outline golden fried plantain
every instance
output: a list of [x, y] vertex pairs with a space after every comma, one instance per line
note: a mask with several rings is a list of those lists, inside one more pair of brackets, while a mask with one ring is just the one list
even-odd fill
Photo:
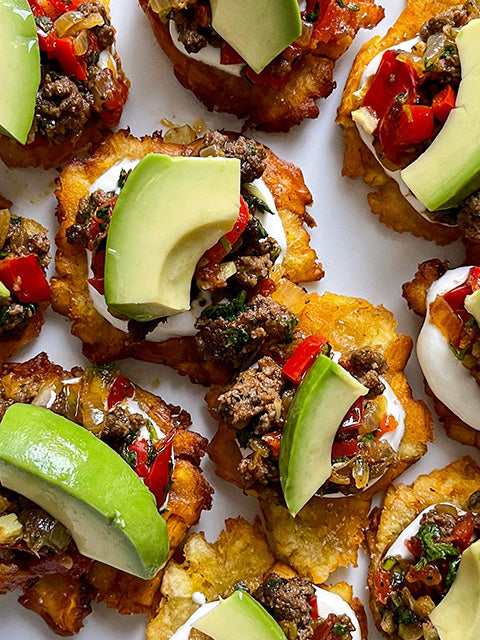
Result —
[[[58, 218], [60, 225], [56, 238], [57, 247], [56, 262], [57, 276], [52, 279], [52, 307], [72, 321], [72, 333], [83, 341], [83, 353], [93, 362], [101, 363], [127, 357], [170, 365], [196, 382], [204, 383], [225, 379], [226, 372], [219, 363], [206, 362], [198, 352], [194, 337], [176, 338], [161, 342], [132, 341], [128, 334], [116, 329], [96, 311], [89, 293], [86, 252], [82, 247], [68, 243], [65, 230], [74, 223], [80, 199], [89, 193], [89, 186], [112, 165], [122, 160], [140, 158], [151, 152], [173, 155], [191, 155], [199, 141], [184, 146], [165, 142], [159, 132], [141, 139], [135, 138], [126, 131], [121, 131], [107, 137], [92, 156], [84, 162], [76, 160], [65, 167], [57, 182]], [[302, 172], [293, 165], [281, 160], [266, 148], [266, 169], [262, 177], [273, 195], [288, 237], [288, 251], [280, 272], [295, 281], [318, 280], [324, 275], [315, 252], [309, 245], [309, 235], [304, 226], [313, 226], [314, 222], [305, 210], [312, 202], [311, 195], [303, 180]]]
[[[377, 628], [382, 631], [380, 624], [381, 620], [374, 595], [374, 577], [382, 562], [384, 553], [410, 523], [427, 507], [442, 502], [448, 502], [459, 508], [466, 509], [470, 495], [480, 488], [480, 468], [472, 458], [467, 456], [459, 460], [453, 462], [444, 468], [433, 470], [428, 474], [419, 476], [411, 485], [398, 484], [388, 487], [382, 507], [373, 510], [370, 517], [370, 524], [367, 534], [367, 544], [371, 559], [368, 574], [368, 583], [370, 590], [370, 605]], [[383, 634], [390, 639], [399, 640], [398, 635]]]
[[329, 95], [335, 87], [333, 76], [334, 62], [350, 45], [358, 30], [375, 26], [384, 15], [383, 9], [377, 6], [370, 0], [362, 0], [358, 5], [358, 10], [352, 11], [338, 4], [328, 7], [332, 17], [332, 33], [326, 24], [320, 41], [304, 50], [298, 51], [288, 75], [288, 80], [283, 88], [275, 88], [263, 82], [247, 81], [245, 77], [233, 75], [194, 59], [183, 53], [173, 44], [169, 30], [169, 21], [164, 22], [149, 6], [149, 0], [140, 0], [140, 5], [149, 18], [158, 43], [172, 63], [175, 75], [181, 84], [188, 89], [210, 110], [232, 113], [241, 119], [248, 118], [245, 126], [266, 131], [285, 132], [306, 118], [317, 118], [319, 111], [316, 101]]
[[[180, 563], [172, 559], [166, 567], [161, 587], [161, 602], [147, 629], [147, 640], [168, 640], [199, 606], [191, 597], [197, 592], [204, 595], [208, 602], [230, 595], [239, 582], [251, 591], [255, 590], [267, 575], [273, 572], [284, 578], [291, 578], [299, 575], [288, 565], [276, 561], [260, 528], [258, 520], [252, 525], [242, 518], [226, 520], [224, 529], [215, 543], [208, 543], [202, 533], [194, 534], [186, 541], [183, 552], [184, 560]], [[352, 589], [348, 584], [342, 582], [327, 588], [342, 597], [353, 607], [361, 626], [362, 638], [366, 638], [366, 619], [363, 607], [357, 598], [353, 598]]]
[[[418, 265], [418, 269], [412, 281], [405, 283], [402, 288], [404, 297], [409, 307], [423, 319], [427, 313], [426, 300], [430, 286], [444, 274], [448, 268], [448, 262], [437, 259], [431, 259]], [[435, 410], [449, 437], [463, 444], [480, 448], [480, 432], [466, 424], [435, 396], [426, 381], [424, 381], [425, 391], [432, 399]]]
[[[322, 335], [327, 337], [334, 350], [346, 353], [361, 347], [370, 347], [384, 355], [389, 365], [388, 371], [384, 376], [405, 409], [405, 430], [395, 461], [388, 468], [385, 474], [370, 487], [354, 496], [346, 498], [312, 498], [294, 519], [289, 513], [279, 490], [254, 486], [252, 493], [259, 498], [273, 548], [278, 557], [286, 561], [302, 574], [311, 575], [315, 581], [323, 581], [337, 567], [356, 563], [357, 551], [363, 539], [372, 494], [385, 487], [426, 452], [427, 443], [433, 441], [433, 421], [425, 402], [412, 399], [411, 390], [403, 370], [411, 353], [412, 343], [408, 336], [396, 333], [396, 322], [392, 314], [381, 306], [376, 307], [364, 300], [326, 293], [321, 296], [315, 293], [309, 294], [290, 282], [282, 279], [273, 295], [276, 301], [291, 308], [299, 320], [297, 330], [303, 335]], [[206, 397], [211, 414], [220, 422], [217, 433], [207, 449], [216, 466], [217, 475], [242, 487], [242, 480], [237, 468], [242, 457], [236, 439], [237, 432], [220, 419], [216, 406], [218, 396], [224, 389], [218, 386], [211, 388]]]
[[[71, 75], [62, 75], [60, 67], [51, 61], [49, 54], [41, 64], [42, 79], [37, 96], [37, 107], [29, 136], [24, 146], [6, 135], [0, 135], [0, 157], [8, 167], [41, 167], [48, 169], [59, 167], [79, 152], [86, 150], [99, 143], [110, 128], [118, 124], [130, 84], [122, 69], [121, 62], [113, 44], [109, 46], [106, 41], [101, 51], [108, 51], [111, 58], [107, 70], [88, 62], [90, 74], [83, 80]], [[88, 114], [83, 125], [74, 133], [71, 124], [80, 121], [83, 115], [78, 102], [82, 98], [72, 95], [72, 89], [76, 89], [75, 85], [82, 87], [78, 95], [86, 95], [89, 103]], [[64, 131], [56, 137], [39, 132], [38, 123], [47, 117], [51, 118], [48, 124], [64, 121]], [[83, 5], [84, 15], [98, 13], [99, 2], [109, 19], [109, 0], [87, 0]], [[97, 32], [92, 34], [88, 52], [92, 60], [99, 51], [98, 29], [105, 28], [101, 25], [93, 27]], [[46, 89], [44, 97], [40, 92], [51, 72], [51, 82], [57, 82]], [[43, 102], [48, 104], [48, 116], [39, 112], [39, 105]], [[88, 2], [93, 5], [91, 11], [87, 6]], [[87, 33], [91, 27], [87, 27], [82, 33]], [[65, 81], [69, 83], [67, 87], [63, 85]]]
[[369, 205], [373, 213], [377, 215], [382, 223], [398, 232], [409, 232], [416, 236], [431, 240], [441, 245], [448, 244], [461, 236], [456, 229], [429, 222], [416, 212], [401, 194], [397, 182], [388, 176], [361, 139], [356, 126], [351, 117], [351, 112], [360, 106], [360, 97], [354, 94], [359, 88], [362, 75], [367, 65], [377, 54], [390, 47], [415, 37], [423, 23], [436, 14], [449, 9], [458, 4], [455, 0], [407, 0], [407, 6], [383, 38], [376, 36], [362, 46], [355, 60], [346, 84], [338, 111], [336, 121], [342, 126], [345, 147], [344, 154], [343, 174], [353, 179], [361, 177], [374, 190], [368, 194]]
[[[76, 633], [82, 625], [82, 620], [91, 611], [90, 604], [95, 598], [124, 614], [149, 613], [158, 601], [161, 572], [151, 580], [143, 580], [80, 555], [74, 546], [70, 546], [57, 556], [52, 553], [36, 565], [16, 556], [14, 550], [10, 561], [4, 560], [5, 569], [0, 580], [0, 591], [25, 588], [21, 603], [38, 612], [57, 633], [68, 634]], [[107, 420], [110, 392], [119, 373], [110, 367], [99, 367], [83, 370], [76, 368], [70, 372], [50, 362], [46, 354], [42, 353], [28, 362], [3, 364], [0, 374], [0, 418], [12, 402], [49, 402], [52, 409], [88, 428], [99, 436], [108, 434]], [[199, 464], [205, 452], [206, 440], [195, 432], [189, 430], [191, 416], [131, 382], [131, 388], [139, 408], [165, 433], [175, 430], [173, 440], [174, 462], [167, 502], [164, 514], [168, 529], [171, 555], [183, 541], [189, 528], [197, 523], [202, 511], [210, 508], [212, 489], [203, 476]], [[12, 513], [28, 508], [16, 506], [10, 494], [4, 496], [0, 497], [0, 512], [4, 511], [10, 500]], [[121, 412], [118, 421], [124, 422]], [[35, 507], [29, 502], [28, 510]]]

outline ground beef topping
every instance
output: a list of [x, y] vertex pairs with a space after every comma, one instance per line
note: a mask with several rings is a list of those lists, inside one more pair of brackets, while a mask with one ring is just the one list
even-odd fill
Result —
[[68, 76], [62, 75], [56, 77], [47, 72], [42, 82], [37, 95], [35, 116], [37, 129], [40, 134], [55, 143], [67, 136], [79, 134], [92, 115], [93, 95], [81, 90]]
[[221, 316], [211, 320], [205, 313], [198, 319], [195, 326], [198, 330], [196, 337], [198, 347], [205, 357], [224, 362], [235, 369], [248, 365], [253, 358], [267, 351], [270, 344], [291, 342], [293, 335], [293, 329], [298, 322], [291, 310], [277, 303], [270, 297], [256, 295], [248, 304], [247, 308], [232, 320], [228, 320]]
[[369, 389], [368, 398], [372, 398], [382, 394], [385, 389], [385, 385], [381, 381], [379, 376], [385, 374], [388, 368], [387, 361], [383, 355], [369, 348], [362, 348], [354, 351], [347, 357], [341, 359], [340, 364], [346, 368], [358, 381]]
[[459, 228], [467, 241], [475, 243], [480, 243], [480, 192], [475, 192], [463, 202], [459, 210], [457, 220]]
[[281, 367], [271, 358], [267, 356], [258, 361], [258, 367], [248, 369], [240, 374], [232, 387], [218, 397], [218, 408], [221, 413], [235, 429], [242, 430], [252, 418], [259, 416], [256, 426], [255, 433], [260, 434], [268, 432], [279, 418], [282, 404], [280, 393], [284, 383]]
[[425, 42], [427, 42], [428, 38], [435, 34], [442, 33], [445, 27], [450, 28], [458, 28], [465, 25], [468, 21], [468, 13], [466, 7], [461, 5], [458, 5], [445, 12], [440, 13], [426, 21], [422, 26], [419, 33], [421, 39]]
[[201, 156], [223, 156], [229, 158], [238, 158], [241, 163], [241, 179], [242, 183], [247, 183], [252, 182], [256, 179], [261, 177], [265, 169], [265, 164], [266, 152], [264, 146], [248, 138], [241, 136], [233, 140], [218, 131], [209, 131], [205, 134], [201, 146], [196, 153]]

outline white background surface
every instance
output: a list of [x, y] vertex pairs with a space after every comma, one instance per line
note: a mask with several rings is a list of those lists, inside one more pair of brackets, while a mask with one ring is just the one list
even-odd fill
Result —
[[[316, 287], [320, 292], [327, 291], [362, 297], [376, 304], [382, 304], [396, 314], [400, 331], [416, 337], [421, 321], [409, 311], [401, 295], [401, 285], [412, 277], [419, 262], [433, 257], [448, 258], [455, 267], [463, 261], [463, 247], [458, 244], [444, 248], [407, 234], [400, 235], [382, 226], [368, 208], [365, 185], [341, 177], [343, 149], [341, 132], [334, 119], [348, 71], [361, 43], [369, 39], [373, 32], [362, 31], [350, 49], [335, 66], [337, 88], [327, 100], [320, 103], [321, 111], [319, 119], [306, 121], [286, 135], [256, 134], [256, 138], [268, 145], [280, 156], [296, 163], [303, 169], [306, 182], [313, 194], [315, 203], [311, 211], [318, 224], [311, 236], [327, 275]], [[157, 45], [147, 19], [134, 0], [111, 0], [112, 21], [117, 30], [118, 51], [131, 84], [130, 95], [120, 123], [137, 135], [148, 134], [161, 127], [161, 119], [166, 117], [179, 125], [200, 117], [212, 128], [225, 127], [239, 131], [240, 123], [236, 118], [210, 114], [175, 79], [169, 63]], [[52, 243], [56, 228], [54, 188], [55, 171], [7, 169], [0, 165], [0, 191], [14, 202], [13, 213], [38, 219], [49, 229]], [[168, 402], [179, 404], [191, 412], [196, 430], [207, 436], [212, 436], [216, 427], [208, 415], [203, 401], [204, 389], [194, 386], [167, 368], [124, 360], [120, 365], [123, 374], [131, 376], [139, 383], [157, 392]], [[14, 360], [23, 361], [45, 349], [52, 360], [68, 367], [85, 363], [79, 341], [70, 335], [68, 321], [50, 310], [40, 337], [16, 355]], [[215, 539], [226, 517], [253, 516], [257, 511], [256, 501], [242, 495], [240, 491], [215, 477], [208, 462], [204, 461], [204, 470], [215, 489], [213, 509], [202, 517], [198, 528], [205, 531], [209, 540]], [[15, 600], [19, 593], [0, 596], [0, 640], [51, 640], [57, 637], [38, 616], [20, 606]], [[141, 616], [124, 617], [98, 604], [79, 635], [80, 640], [139, 640], [144, 637], [145, 619]], [[410, 483], [416, 476], [468, 453], [478, 460], [478, 452], [446, 438], [441, 427], [436, 423], [436, 443], [430, 446], [428, 454], [401, 478]], [[366, 605], [368, 601], [364, 578], [367, 559], [360, 551], [359, 568], [336, 573], [332, 578], [345, 578], [355, 585], [355, 592]], [[416, 398], [424, 398], [422, 377], [414, 354], [406, 370]], [[386, 17], [373, 33], [384, 33], [403, 7], [401, 0], [385, 0]], [[371, 622], [369, 638], [378, 640], [380, 636]]]

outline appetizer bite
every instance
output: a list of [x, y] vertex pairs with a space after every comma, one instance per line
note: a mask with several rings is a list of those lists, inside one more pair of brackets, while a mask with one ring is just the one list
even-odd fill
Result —
[[421, 476], [411, 485], [393, 485], [387, 490], [383, 507], [372, 512], [371, 523], [367, 536], [371, 560], [368, 576], [371, 609], [377, 627], [388, 639], [449, 640], [475, 640], [480, 632], [478, 613], [479, 548], [480, 528], [479, 504], [480, 469], [472, 458], [466, 457], [445, 467]]
[[[140, 140], [123, 131], [111, 135], [86, 162], [74, 161], [64, 169], [57, 182], [59, 231], [57, 235], [56, 265], [58, 276], [52, 279], [52, 307], [72, 320], [72, 333], [82, 340], [85, 355], [94, 362], [104, 362], [128, 356], [169, 365], [198, 383], [226, 379], [274, 339], [278, 342], [291, 340], [293, 316], [269, 297], [282, 274], [296, 282], [317, 280], [324, 275], [303, 225], [314, 225], [305, 208], [312, 200], [299, 169], [277, 158], [268, 148], [242, 136], [210, 132], [186, 145], [164, 141], [160, 133]], [[253, 352], [244, 346], [255, 336]], [[241, 321], [231, 324], [240, 313]]]
[[369, 196], [370, 207], [384, 224], [400, 232], [407, 231], [444, 245], [460, 236], [468, 242], [480, 243], [478, 220], [480, 179], [478, 170], [480, 147], [478, 142], [477, 91], [480, 63], [477, 46], [480, 35], [480, 8], [475, 1], [459, 5], [449, 0], [422, 2], [418, 0], [409, 0], [406, 8], [384, 38], [376, 38], [363, 46], [357, 57], [347, 82], [337, 119], [344, 131], [345, 149], [343, 173], [352, 178], [362, 177], [374, 190]]
[[43, 321], [43, 314], [50, 298], [50, 288], [45, 273], [50, 261], [50, 245], [45, 228], [34, 220], [13, 215], [10, 213], [11, 202], [0, 195], [0, 364], [11, 356], [21, 347], [35, 338], [40, 332]]
[[140, 5], [148, 16], [159, 44], [172, 63], [176, 77], [183, 86], [190, 90], [210, 110], [232, 113], [247, 121], [245, 126], [268, 131], [286, 131], [306, 118], [317, 118], [319, 111], [316, 101], [329, 95], [335, 86], [333, 71], [335, 60], [349, 47], [359, 28], [372, 28], [384, 17], [384, 11], [371, 0], [345, 3], [332, 0], [325, 2], [311, 0], [301, 3], [296, 0], [248, 0], [238, 3], [221, 0], [140, 0]]
[[3, 364], [0, 381], [0, 556], [2, 564], [0, 592], [23, 590], [18, 602], [40, 615], [54, 631], [62, 635], [72, 635], [80, 630], [94, 600], [100, 600], [122, 613], [147, 613], [155, 601], [161, 577], [159, 571], [210, 502], [211, 489], [198, 467], [207, 441], [189, 429], [190, 418], [187, 413], [142, 389], [108, 366], [66, 370], [50, 362], [46, 354], [42, 353], [24, 364]]
[[448, 269], [448, 262], [435, 259], [420, 264], [417, 273], [412, 281], [403, 285], [403, 295], [412, 310], [425, 319], [417, 341], [417, 356], [426, 381], [426, 391], [432, 396], [435, 408], [449, 436], [463, 443], [480, 447], [480, 405], [479, 374], [480, 368], [479, 355], [480, 333], [480, 266], [464, 266], [454, 269]]
[[204, 633], [215, 640], [230, 638], [232, 628], [240, 629], [247, 637], [284, 640], [288, 638], [334, 640], [362, 640], [367, 638], [366, 618], [361, 602], [352, 596], [352, 588], [344, 582], [331, 586], [313, 584], [309, 577], [300, 576], [286, 564], [276, 561], [257, 522], [253, 526], [241, 518], [227, 520], [218, 540], [210, 545], [201, 533], [193, 534], [185, 543], [182, 560], [172, 559], [166, 567], [161, 588], [162, 598], [157, 612], [147, 629], [147, 640], [161, 640], [204, 637]]
[[47, 169], [57, 167], [80, 151], [100, 141], [109, 128], [117, 125], [127, 98], [129, 83], [122, 70], [120, 60], [115, 49], [115, 31], [110, 22], [107, 0], [0, 0], [0, 19], [2, 30], [0, 46], [4, 59], [9, 61], [2, 71], [3, 95], [0, 111], [0, 156], [9, 167], [42, 166]]
[[363, 300], [327, 293], [321, 296], [307, 293], [292, 283], [282, 280], [272, 297], [280, 304], [288, 304], [298, 320], [291, 345], [272, 344], [268, 353], [239, 375], [228, 386], [213, 386], [207, 395], [208, 407], [220, 426], [208, 450], [218, 474], [258, 498], [277, 553], [300, 572], [311, 574], [315, 580], [324, 581], [334, 568], [355, 562], [372, 494], [382, 488], [425, 453], [427, 442], [432, 440], [432, 418], [423, 402], [413, 400], [404, 371], [411, 349], [411, 338], [396, 333], [392, 314]]

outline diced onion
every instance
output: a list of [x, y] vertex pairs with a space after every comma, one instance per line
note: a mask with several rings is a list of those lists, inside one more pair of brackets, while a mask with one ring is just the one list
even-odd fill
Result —
[[103, 17], [97, 12], [84, 16], [80, 11], [68, 11], [57, 18], [54, 23], [56, 35], [61, 38], [63, 37], [75, 35], [81, 31], [90, 29], [97, 26], [101, 26], [105, 23]]

